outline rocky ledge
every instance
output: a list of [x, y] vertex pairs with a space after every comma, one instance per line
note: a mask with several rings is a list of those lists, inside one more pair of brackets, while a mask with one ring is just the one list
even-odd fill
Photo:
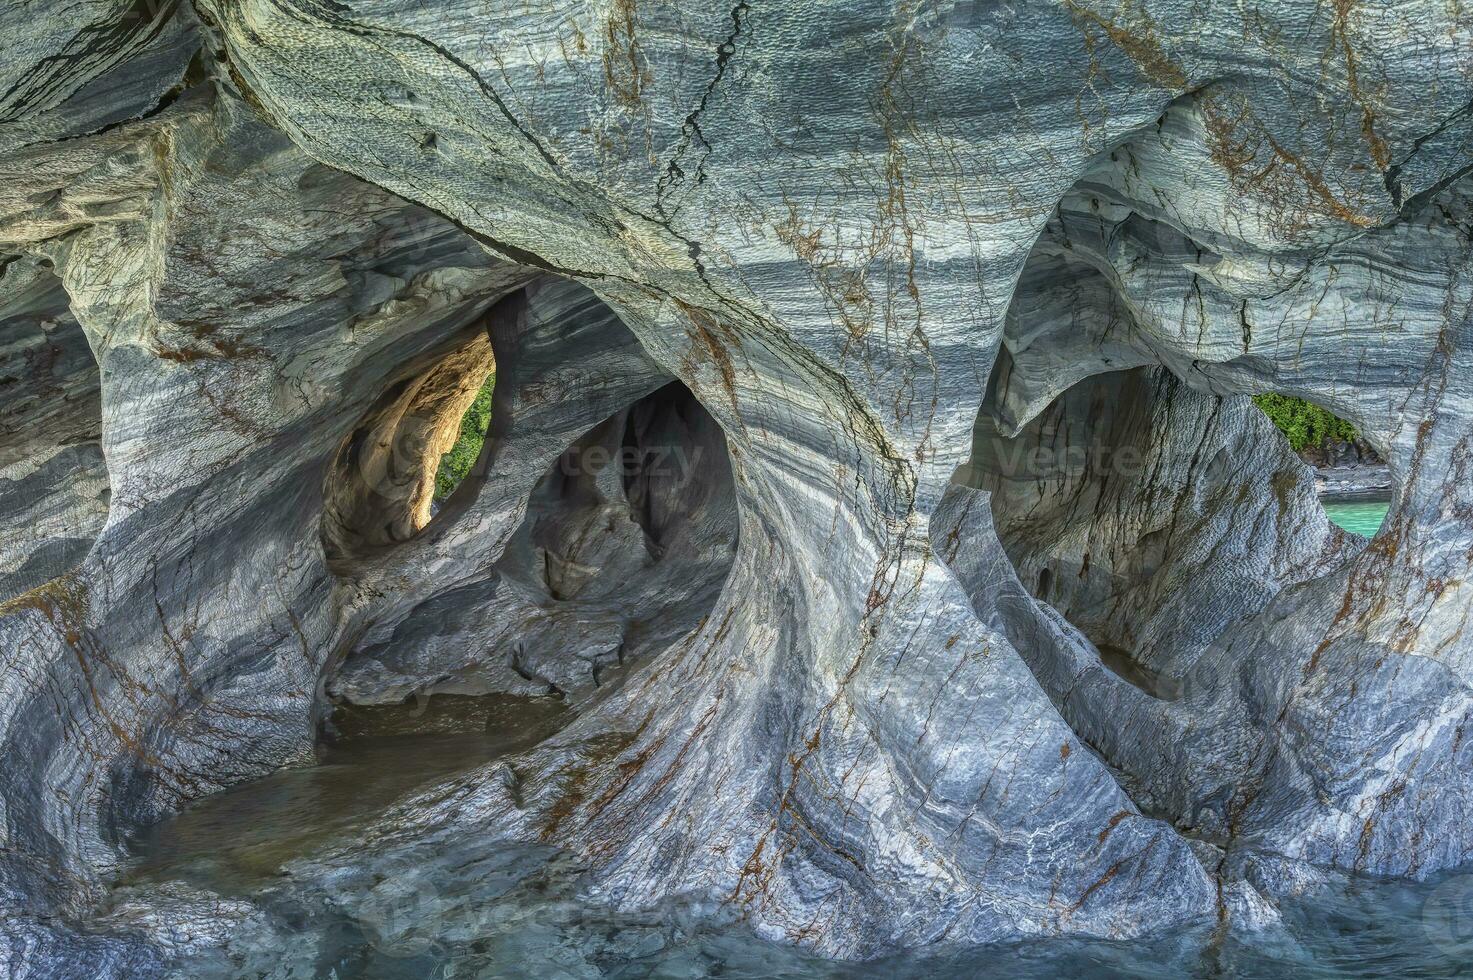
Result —
[[1391, 499], [1395, 486], [1390, 468], [1384, 464], [1362, 464], [1346, 466], [1322, 468], [1316, 470], [1315, 483], [1318, 494], [1326, 502], [1382, 501]]
[[1315, 483], [1321, 499], [1328, 502], [1386, 501], [1391, 499], [1396, 486], [1391, 469], [1371, 445], [1358, 438], [1349, 441], [1330, 439], [1319, 445], [1302, 449], [1298, 455], [1316, 470]]
[[[481, 881], [508, 845], [579, 866], [578, 902], [642, 914], [676, 908], [839, 958], [1041, 935], [1135, 937], [1202, 921], [1245, 930], [1272, 920], [1276, 897], [1337, 873], [1425, 878], [1473, 858], [1473, 633], [1467, 629], [1473, 557], [1473, 20], [1456, 4], [1104, 2], [487, 3], [428, 0], [22, 0], [0, 10], [0, 965], [16, 975], [147, 975], [201, 945], [287, 946], [259, 906], [182, 885], [118, 891], [132, 834], [205, 796], [310, 758], [331, 697], [369, 705], [427, 693], [556, 695], [577, 715], [541, 742], [411, 797], [358, 841], [300, 864], [290, 886], [342, 907], [365, 900], [378, 869], [428, 867]], [[1309, 399], [1349, 421], [1387, 464], [1397, 502], [1370, 545], [1328, 524], [1309, 469], [1249, 401], [1270, 390]], [[473, 474], [431, 514], [434, 463], [490, 363], [497, 373], [490, 433]]]

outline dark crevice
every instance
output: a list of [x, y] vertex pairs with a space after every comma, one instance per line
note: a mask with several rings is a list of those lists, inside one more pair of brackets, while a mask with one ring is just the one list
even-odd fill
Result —
[[1440, 135], [1456, 122], [1466, 116], [1473, 115], [1473, 102], [1469, 102], [1445, 118], [1432, 130], [1415, 139], [1411, 148], [1401, 160], [1386, 169], [1383, 175], [1385, 187], [1397, 209], [1404, 214], [1414, 213], [1421, 202], [1434, 196], [1461, 177], [1473, 171], [1473, 164], [1461, 169], [1453, 175], [1439, 181], [1433, 186], [1402, 202], [1403, 188], [1399, 180], [1403, 170], [1421, 150], [1425, 144]]
[[[699, 140], [704, 152], [696, 164], [694, 182], [697, 186], [704, 181], [704, 164], [712, 149], [700, 126], [699, 120], [715, 90], [724, 77], [743, 30], [742, 15], [751, 11], [750, 5], [743, 0], [731, 10], [732, 30], [718, 47], [714, 75], [702, 92], [697, 105], [686, 117], [682, 125], [681, 138], [663, 174], [657, 181], [655, 208], [667, 220], [672, 217], [666, 210], [665, 199], [675, 186], [684, 181], [686, 174], [680, 163], [695, 140]], [[698, 250], [691, 242], [693, 260], [697, 258]]]
[[[24, 73], [0, 98], [0, 105], [11, 106], [10, 110], [0, 115], [0, 123], [12, 122], [22, 117], [25, 111], [63, 83], [67, 77], [66, 70], [98, 51], [123, 52], [134, 46], [146, 46], [159, 36], [178, 7], [178, 0], [166, 0], [162, 4], [147, 0], [134, 0], [132, 8], [101, 23], [90, 24], [73, 37], [63, 52], [43, 58], [32, 71]], [[30, 89], [29, 98], [17, 98], [24, 85]]]

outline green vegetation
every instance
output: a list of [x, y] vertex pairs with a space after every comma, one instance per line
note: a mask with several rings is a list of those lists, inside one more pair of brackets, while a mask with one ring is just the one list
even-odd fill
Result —
[[1337, 442], [1352, 442], [1358, 438], [1358, 433], [1352, 425], [1323, 409], [1299, 398], [1272, 393], [1252, 397], [1253, 401], [1287, 437], [1293, 450], [1299, 452]]
[[434, 499], [440, 501], [448, 497], [469, 473], [479, 457], [490, 423], [495, 376], [491, 373], [462, 418], [457, 440], [451, 449], [443, 455], [436, 473]]

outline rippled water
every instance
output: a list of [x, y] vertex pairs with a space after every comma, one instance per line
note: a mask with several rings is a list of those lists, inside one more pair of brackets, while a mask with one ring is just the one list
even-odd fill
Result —
[[1383, 524], [1389, 509], [1389, 502], [1351, 502], [1347, 503], [1324, 503], [1325, 510], [1331, 521], [1346, 530], [1365, 537], [1372, 537]]
[[117, 892], [126, 897], [157, 895], [181, 882], [215, 895], [242, 897], [264, 910], [272, 925], [239, 929], [229, 950], [186, 957], [174, 965], [179, 977], [491, 978], [564, 977], [658, 978], [1205, 977], [1456, 977], [1473, 972], [1473, 874], [1429, 884], [1360, 881], [1281, 904], [1282, 925], [1254, 935], [1218, 934], [1210, 923], [1152, 941], [1118, 942], [1043, 940], [973, 949], [959, 955], [898, 957], [867, 964], [832, 963], [786, 946], [760, 942], [739, 926], [693, 922], [679, 909], [638, 917], [609, 915], [578, 900], [578, 870], [549, 849], [457, 839], [389, 865], [365, 851], [359, 868], [311, 884], [294, 880], [293, 862], [328, 844], [350, 841], [405, 794], [540, 740], [568, 719], [560, 704], [550, 699], [436, 698], [430, 706], [364, 710], [336, 717], [339, 736], [315, 767], [282, 772], [205, 800], [137, 840], [138, 864]]

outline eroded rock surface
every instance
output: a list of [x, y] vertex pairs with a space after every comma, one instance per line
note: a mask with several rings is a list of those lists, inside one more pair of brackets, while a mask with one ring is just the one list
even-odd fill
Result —
[[[1272, 898], [1328, 870], [1423, 877], [1473, 858], [1468, 752], [1473, 384], [1473, 21], [1456, 4], [920, 3], [560, 3], [534, 9], [457, 0], [93, 2], [10, 5], [0, 16], [0, 746], [0, 959], [16, 971], [147, 973], [194, 954], [239, 967], [224, 921], [267, 944], [282, 924], [254, 905], [178, 886], [111, 893], [133, 831], [223, 787], [308, 759], [330, 697], [371, 704], [438, 692], [560, 693], [581, 713], [545, 742], [410, 797], [358, 840], [301, 859], [289, 886], [306, 904], [372, 905], [375, 869], [431, 868], [451, 876], [546, 852], [581, 869], [579, 901], [634, 912], [681, 907], [838, 957], [1047, 934], [1130, 938], [1200, 920], [1249, 927], [1272, 918]], [[1352, 422], [1390, 467], [1397, 495], [1387, 526], [1368, 546], [1327, 524], [1306, 469], [1245, 396], [1270, 390], [1304, 396]], [[468, 396], [495, 362], [492, 429], [473, 475], [432, 514], [433, 463]]]

